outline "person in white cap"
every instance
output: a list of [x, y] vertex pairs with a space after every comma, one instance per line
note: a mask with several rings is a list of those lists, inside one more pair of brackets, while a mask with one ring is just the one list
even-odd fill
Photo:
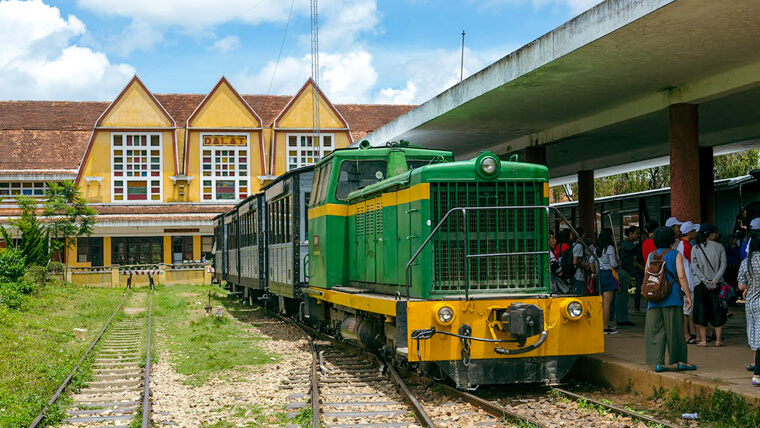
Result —
[[[760, 218], [755, 218], [749, 223], [750, 236], [752, 235], [752, 231], [760, 231]], [[751, 238], [747, 240], [747, 242], [742, 245], [741, 250], [741, 259], [744, 260], [747, 256], [749, 245], [749, 241]]]
[[[677, 242], [677, 251], [683, 255], [683, 265], [689, 285], [689, 288], [693, 295], [694, 289], [694, 283], [690, 266], [690, 262], [692, 255], [692, 246], [690, 242], [696, 235], [696, 225], [690, 221], [681, 223], [679, 228], [681, 237]], [[688, 307], [684, 306], [684, 336], [688, 344], [698, 344], [697, 332], [691, 317], [693, 306]]]
[[679, 233], [680, 231], [680, 225], [684, 224], [675, 217], [670, 217], [665, 221], [665, 226], [668, 227], [674, 228], [674, 232]]

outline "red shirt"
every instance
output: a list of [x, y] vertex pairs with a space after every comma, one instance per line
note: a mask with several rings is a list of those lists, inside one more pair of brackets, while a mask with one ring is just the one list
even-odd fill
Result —
[[648, 260], [648, 258], [651, 252], [655, 251], [656, 249], [655, 245], [652, 238], [647, 238], [642, 245], [642, 251], [644, 258], [645, 264]]
[[559, 259], [562, 253], [566, 250], [570, 249], [570, 245], [566, 243], [562, 243], [564, 244], [558, 245], [556, 246], [554, 250], [555, 258]]
[[691, 253], [692, 247], [689, 241], [685, 239], [681, 239], [684, 248], [683, 255], [686, 259], [686, 260], [691, 261]]

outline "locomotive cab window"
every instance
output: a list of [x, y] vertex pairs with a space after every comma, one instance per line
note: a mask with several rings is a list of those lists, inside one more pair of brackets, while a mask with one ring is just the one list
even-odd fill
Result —
[[356, 160], [346, 160], [341, 163], [338, 183], [336, 191], [336, 198], [339, 200], [345, 200], [350, 193], [376, 183], [384, 179], [386, 171], [386, 160]]

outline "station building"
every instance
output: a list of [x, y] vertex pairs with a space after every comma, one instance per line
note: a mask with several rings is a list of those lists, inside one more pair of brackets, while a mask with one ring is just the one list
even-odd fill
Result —
[[[69, 180], [77, 184], [90, 205], [99, 213], [92, 237], [77, 239], [62, 258], [66, 265], [81, 270], [108, 269], [112, 266], [153, 263], [180, 264], [210, 257], [213, 243], [212, 219], [286, 171], [315, 162], [333, 150], [345, 147], [414, 107], [401, 105], [332, 104], [310, 78], [294, 96], [242, 95], [223, 77], [208, 94], [154, 94], [135, 76], [112, 102], [62, 102], [0, 101], [0, 222], [6, 223], [19, 214], [14, 201], [20, 194], [41, 199], [47, 182]], [[314, 132], [314, 117], [319, 119], [318, 134]], [[313, 114], [315, 101], [318, 105], [318, 115]]]

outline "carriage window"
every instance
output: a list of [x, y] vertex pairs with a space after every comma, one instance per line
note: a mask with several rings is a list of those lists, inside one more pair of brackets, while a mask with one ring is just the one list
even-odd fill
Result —
[[316, 195], [316, 199], [315, 203], [321, 203], [325, 202], [328, 188], [330, 181], [331, 168], [332, 164], [330, 163], [325, 166], [322, 171], [320, 181], [320, 186]]
[[[325, 168], [323, 167], [321, 168], [320, 168], [315, 171], [312, 185], [311, 192], [312, 194], [317, 195], [318, 193], [319, 186], [321, 182], [322, 176]], [[315, 203], [318, 201], [314, 201]]]
[[386, 160], [346, 160], [341, 163], [338, 186], [336, 192], [336, 198], [340, 200], [345, 200], [350, 193], [385, 179], [386, 165]]

